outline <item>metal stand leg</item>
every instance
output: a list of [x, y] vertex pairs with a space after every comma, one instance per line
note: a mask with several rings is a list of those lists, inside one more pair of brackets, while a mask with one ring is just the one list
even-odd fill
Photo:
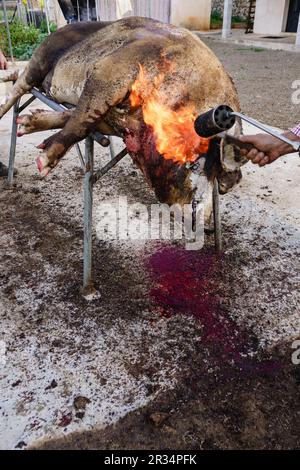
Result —
[[113, 137], [111, 136], [109, 137], [110, 145], [109, 147], [111, 159], [112, 160], [114, 159], [116, 154], [115, 155], [115, 150], [114, 146]]
[[16, 123], [19, 113], [19, 106], [20, 100], [18, 100], [15, 104], [13, 108], [13, 118], [12, 123], [11, 138], [10, 147], [9, 160], [8, 173], [7, 182], [8, 186], [12, 186], [13, 180], [14, 170], [15, 154], [16, 150], [17, 128], [17, 121]]
[[78, 143], [76, 144], [75, 145], [75, 146], [77, 153], [78, 156], [80, 161], [81, 168], [84, 172], [85, 168], [85, 163], [84, 158], [81, 151], [80, 145]]
[[214, 225], [215, 247], [217, 253], [220, 253], [222, 250], [222, 238], [221, 219], [220, 215], [219, 196], [219, 187], [217, 179], [215, 179], [213, 190], [213, 207]]
[[93, 176], [94, 154], [94, 139], [90, 136], [85, 139], [85, 165], [84, 188], [84, 251], [83, 255], [84, 259], [83, 278], [83, 294], [87, 296], [96, 292], [93, 285], [92, 266], [92, 217], [93, 195]]

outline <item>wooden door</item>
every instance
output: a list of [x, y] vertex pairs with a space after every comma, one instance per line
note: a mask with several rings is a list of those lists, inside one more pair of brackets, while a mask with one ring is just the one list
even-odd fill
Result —
[[287, 23], [286, 32], [297, 32], [299, 18], [300, 10], [300, 0], [290, 0], [289, 10], [288, 15]]

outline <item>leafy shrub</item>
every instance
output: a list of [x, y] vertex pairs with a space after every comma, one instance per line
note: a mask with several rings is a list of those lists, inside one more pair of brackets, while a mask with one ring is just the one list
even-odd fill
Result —
[[[44, 33], [48, 34], [48, 32], [47, 23], [45, 19], [43, 19], [40, 24], [39, 29], [41, 33]], [[56, 31], [57, 30], [57, 26], [54, 22], [50, 22], [49, 27], [51, 33]]]
[[232, 23], [242, 23], [246, 21], [246, 18], [239, 16], [233, 16], [232, 19]]
[[219, 23], [223, 21], [223, 17], [221, 13], [219, 11], [215, 10], [213, 10], [211, 14], [211, 22], [215, 23]]
[[[29, 60], [34, 51], [44, 40], [48, 34], [47, 25], [45, 20], [42, 21], [39, 29], [32, 25], [26, 26], [19, 20], [17, 19], [9, 24], [13, 53], [14, 57], [21, 60]], [[9, 54], [8, 40], [5, 25], [0, 25], [0, 47], [8, 56]], [[49, 31], [54, 32], [57, 28], [55, 24], [51, 22]]]
[[[221, 24], [223, 21], [223, 17], [221, 13], [219, 11], [213, 10], [211, 14], [211, 23], [214, 24]], [[247, 20], [243, 17], [239, 16], [232, 16], [232, 23], [234, 24], [238, 23], [242, 23], [246, 21]]]

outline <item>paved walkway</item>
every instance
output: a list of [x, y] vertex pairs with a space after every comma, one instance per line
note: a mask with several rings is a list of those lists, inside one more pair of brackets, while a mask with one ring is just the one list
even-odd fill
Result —
[[[240, 44], [253, 47], [277, 50], [284, 50], [294, 52], [300, 52], [300, 46], [295, 46], [296, 34], [294, 33], [281, 33], [277, 35], [264, 35], [251, 33], [246, 35], [244, 30], [234, 29], [233, 28], [231, 37], [222, 41], [236, 44]], [[208, 32], [196, 31], [196, 34], [201, 37], [209, 37], [212, 39], [220, 40], [222, 35], [222, 30], [213, 30]]]

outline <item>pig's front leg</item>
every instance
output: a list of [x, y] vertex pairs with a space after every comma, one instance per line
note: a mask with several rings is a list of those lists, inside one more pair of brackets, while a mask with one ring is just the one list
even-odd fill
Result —
[[37, 158], [37, 165], [41, 175], [45, 176], [54, 168], [69, 149], [76, 143], [80, 141], [96, 130], [104, 115], [110, 107], [114, 106], [125, 98], [128, 90], [128, 83], [115, 77], [113, 82], [110, 81], [109, 86], [106, 81], [93, 77], [88, 80], [76, 108], [62, 130], [44, 141], [38, 148], [43, 149], [43, 154]]

